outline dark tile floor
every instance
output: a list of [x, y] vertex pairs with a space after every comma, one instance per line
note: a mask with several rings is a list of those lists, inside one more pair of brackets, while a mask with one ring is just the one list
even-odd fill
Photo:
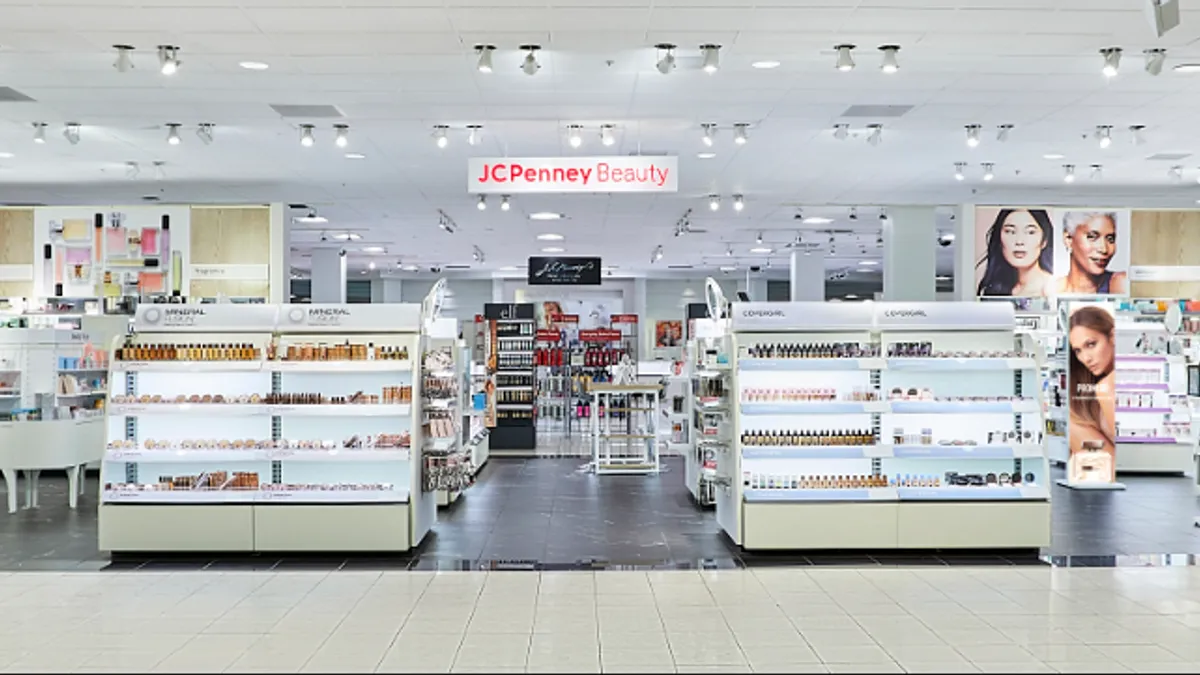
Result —
[[806, 552], [802, 554], [748, 554], [729, 544], [718, 528], [713, 511], [696, 509], [682, 483], [682, 461], [670, 458], [659, 476], [592, 476], [584, 470], [585, 460], [576, 458], [496, 459], [482, 470], [479, 481], [455, 505], [440, 512], [436, 530], [412, 556], [347, 556], [118, 557], [114, 560], [96, 550], [95, 477], [76, 512], [66, 508], [65, 477], [43, 477], [41, 509], [0, 514], [0, 570], [181, 569], [247, 570], [262, 569], [606, 569], [621, 567], [652, 568], [719, 568], [752, 565], [878, 565], [1045, 564], [1083, 566], [1195, 564], [1200, 555], [1200, 529], [1192, 526], [1200, 505], [1190, 480], [1176, 477], [1122, 477], [1129, 489], [1122, 492], [1077, 492], [1055, 487], [1053, 497], [1053, 544], [1042, 555], [998, 555], [994, 552]]

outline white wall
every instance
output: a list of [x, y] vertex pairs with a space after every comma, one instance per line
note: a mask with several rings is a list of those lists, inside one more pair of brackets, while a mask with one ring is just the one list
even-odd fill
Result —
[[[476, 314], [482, 314], [484, 304], [492, 302], [492, 283], [490, 279], [457, 279], [449, 278], [447, 285], [446, 303], [443, 309], [444, 315], [456, 318], [461, 321], [471, 321]], [[404, 279], [402, 286], [402, 303], [419, 303], [424, 301], [436, 280], [423, 279]]]

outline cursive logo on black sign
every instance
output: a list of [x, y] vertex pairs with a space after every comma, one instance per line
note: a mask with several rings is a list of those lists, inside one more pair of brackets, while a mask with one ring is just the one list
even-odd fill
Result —
[[582, 276], [585, 272], [596, 269], [594, 261], [589, 261], [581, 263], [573, 263], [569, 264], [556, 260], [552, 260], [546, 262], [542, 267], [534, 272], [534, 277], [560, 278], [564, 278], [568, 276], [578, 277]]

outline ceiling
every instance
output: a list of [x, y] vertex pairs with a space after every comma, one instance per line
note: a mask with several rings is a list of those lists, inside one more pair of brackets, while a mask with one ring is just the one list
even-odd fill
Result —
[[[674, 264], [714, 270], [723, 265], [783, 267], [798, 230], [846, 230], [816, 251], [832, 274], [879, 257], [877, 205], [884, 204], [1035, 203], [1194, 207], [1200, 194], [1195, 120], [1200, 109], [1200, 76], [1174, 73], [1177, 64], [1200, 61], [1200, 11], [1184, 11], [1183, 24], [1156, 39], [1139, 0], [573, 0], [0, 0], [0, 83], [34, 100], [0, 103], [0, 173], [0, 203], [129, 203], [151, 194], [170, 202], [281, 202], [310, 204], [331, 221], [324, 226], [294, 225], [293, 263], [302, 269], [322, 230], [361, 233], [351, 245], [351, 267], [465, 264], [484, 272], [521, 264], [544, 245], [537, 233], [560, 232], [567, 255], [599, 255], [620, 274], [656, 274]], [[494, 197], [483, 212], [466, 190], [468, 156], [622, 155], [638, 153], [679, 155], [679, 193], [663, 195], [522, 195], [503, 213]], [[282, 117], [271, 104], [335, 106], [340, 118]], [[171, 77], [159, 73], [155, 46], [179, 45], [182, 67]], [[853, 105], [912, 106], [899, 117], [844, 117]], [[678, 68], [667, 76], [655, 69], [658, 42], [677, 43]], [[1142, 49], [1166, 48], [1166, 68], [1157, 78], [1142, 70]], [[1100, 48], [1125, 49], [1119, 76], [1102, 76]], [[523, 75], [518, 44], [540, 44], [538, 74]], [[699, 44], [722, 44], [719, 72], [701, 71]], [[478, 73], [474, 44], [496, 44], [494, 73]], [[855, 71], [836, 71], [834, 44], [855, 43]], [[878, 45], [899, 44], [899, 73], [883, 74]], [[114, 44], [134, 45], [132, 72], [114, 70]], [[60, 135], [65, 122], [82, 123], [82, 142], [72, 146]], [[1097, 125], [1113, 126], [1113, 146], [1102, 150], [1092, 135]], [[567, 143], [567, 125], [584, 125], [584, 145], [576, 151]], [[204, 146], [194, 133], [199, 123], [215, 123], [215, 142]], [[539, 210], [564, 213], [562, 222], [532, 223], [526, 216]], [[983, 125], [980, 147], [966, 147], [964, 125]], [[674, 237], [675, 226], [689, 209], [692, 228], [708, 232]], [[448, 146], [440, 150], [430, 136], [435, 125], [450, 125]], [[348, 148], [335, 147], [332, 124], [350, 125]], [[834, 219], [830, 224], [804, 224], [795, 219], [797, 210]], [[701, 124], [720, 125], [711, 150], [701, 143]], [[882, 144], [865, 143], [864, 128], [883, 123]], [[300, 124], [315, 124], [314, 147], [299, 144]], [[600, 124], [615, 124], [615, 145], [599, 144]], [[33, 122], [48, 123], [46, 145], [32, 143]], [[166, 144], [166, 124], [181, 124], [181, 145]], [[483, 125], [480, 144], [467, 145], [465, 125]], [[458, 225], [454, 235], [437, 228], [439, 209]], [[748, 144], [735, 145], [731, 128], [748, 123]], [[1075, 164], [1080, 180], [1064, 185], [1062, 164]], [[751, 254], [759, 231], [774, 254]], [[1131, 143], [1130, 125], [1145, 126], [1143, 145]], [[947, 247], [939, 255], [939, 274], [951, 273]], [[1015, 125], [1006, 143], [995, 139], [1000, 124]], [[953, 179], [955, 162], [968, 162], [965, 181]], [[995, 180], [982, 181], [983, 162], [995, 163]], [[850, 124], [849, 139], [833, 137], [838, 123]], [[745, 210], [732, 210], [733, 194], [745, 194]], [[267, 71], [238, 67], [245, 60], [266, 63]], [[721, 210], [708, 210], [710, 194], [723, 196]], [[370, 256], [357, 249], [382, 245], [387, 253]], [[751, 67], [764, 59], [782, 63], [772, 70]], [[1185, 167], [1180, 182], [1167, 175], [1174, 164]], [[1091, 164], [1103, 165], [1102, 178], [1089, 180]], [[483, 265], [471, 262], [474, 245], [485, 254]], [[127, 161], [140, 164], [137, 177], [127, 177]], [[806, 240], [829, 239], [825, 232], [805, 232]], [[851, 205], [860, 206], [858, 222], [846, 218]], [[952, 228], [944, 208], [938, 230]], [[1183, 159], [1149, 159], [1167, 152]], [[656, 245], [666, 255], [651, 263]]]

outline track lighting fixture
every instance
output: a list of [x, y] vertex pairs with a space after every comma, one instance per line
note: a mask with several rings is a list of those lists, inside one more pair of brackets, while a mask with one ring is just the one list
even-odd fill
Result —
[[439, 218], [438, 225], [440, 229], [452, 235], [457, 230], [457, 226], [454, 220], [443, 211], [438, 210]]
[[164, 167], [166, 162], [160, 160], [152, 161], [152, 166], [154, 167], [155, 181], [161, 181], [166, 180], [166, 175]]
[[727, 253], [725, 253], [727, 257], [731, 257], [734, 255], [734, 251], [732, 245], [727, 245], [726, 252]]
[[981, 165], [983, 169], [983, 175], [982, 177], [985, 182], [991, 182], [994, 178], [994, 164], [990, 163], [984, 163]]
[[702, 141], [706, 146], [711, 147], [714, 145], [714, 141], [716, 129], [716, 125], [710, 123], [708, 124], [702, 124], [702, 128], [703, 132]]
[[568, 128], [568, 142], [571, 147], [577, 149], [581, 147], [582, 143], [582, 137], [581, 133], [582, 127], [579, 125], [570, 125]]
[[965, 176], [964, 171], [966, 166], [966, 162], [956, 162], [954, 175], [955, 180], [960, 181], [960, 182], [965, 180]]
[[1145, 126], [1143, 125], [1132, 125], [1128, 127], [1131, 134], [1131, 141], [1134, 146], [1143, 145], [1147, 142], [1144, 134]]
[[838, 140], [845, 140], [849, 134], [849, 124], [835, 124], [833, 133], [833, 137]]
[[124, 73], [129, 71], [134, 68], [131, 58], [131, 53], [135, 48], [129, 45], [112, 45], [117, 53], [116, 59], [113, 66], [118, 72]]
[[856, 45], [846, 44], [841, 44], [834, 47], [838, 54], [835, 66], [837, 70], [844, 72], [848, 72], [854, 69], [856, 65], [852, 56], [852, 51]]
[[878, 219], [882, 222], [888, 219], [886, 208], [881, 207], [879, 212]]
[[[744, 199], [743, 195], [738, 194], [733, 196], [733, 207], [735, 211], [740, 212], [745, 208]], [[761, 235], [760, 233], [759, 239], [761, 239]]]
[[890, 74], [894, 74], [899, 70], [899, 66], [897, 56], [900, 47], [895, 45], [885, 45], [878, 48], [882, 53], [881, 65], [880, 68], [883, 73]]
[[854, 221], [858, 219], [857, 208], [853, 206], [849, 208], [848, 215], [848, 219]]
[[745, 145], [748, 140], [747, 132], [748, 124], [744, 123], [734, 124], [734, 142], [738, 145]]
[[1098, 164], [1092, 164], [1090, 168], [1091, 168], [1090, 176], [1090, 180], [1098, 180], [1102, 178], [1102, 165]]
[[709, 74], [713, 74], [719, 70], [720, 64], [719, 62], [721, 45], [713, 44], [705, 44], [700, 46], [703, 59], [702, 70]]
[[764, 242], [763, 234], [761, 231], [757, 233], [756, 239], [756, 243], [760, 245]]
[[1175, 182], [1180, 182], [1183, 177], [1183, 167], [1180, 165], [1175, 165], [1170, 167], [1168, 171], [1168, 175], [1170, 179]]
[[652, 253], [651, 263], [656, 262], [662, 259], [664, 255], [664, 250], [662, 245], [658, 245]]
[[709, 195], [709, 209], [714, 212], [720, 210], [720, 197], [717, 195]]
[[601, 125], [600, 132], [600, 137], [602, 145], [609, 147], [613, 146], [615, 143], [615, 139], [613, 131], [615, 126], [610, 124]]
[[447, 137], [448, 126], [444, 125], [435, 125], [432, 135], [438, 148], [443, 149], [448, 146], [448, 135]]
[[160, 45], [158, 48], [158, 57], [161, 73], [164, 75], [172, 75], [177, 72], [182, 62], [178, 59], [178, 47], [167, 45]]
[[501, 200], [500, 209], [503, 211], [509, 211], [511, 207], [510, 202], [510, 197], [507, 195], [502, 195]]
[[340, 148], [345, 148], [348, 144], [348, 137], [349, 129], [348, 125], [342, 124], [335, 124], [334, 127], [336, 135], [335, 141], [335, 145]]
[[1150, 48], [1143, 51], [1145, 62], [1144, 68], [1146, 72], [1153, 76], [1158, 76], [1162, 71], [1165, 62], [1166, 54], [1166, 50], [1159, 48]]
[[1116, 77], [1119, 71], [1122, 49], [1118, 47], [1108, 48], [1102, 49], [1098, 52], [1104, 57], [1104, 63], [1102, 69], [1102, 74], [1109, 78]]
[[80, 142], [81, 136], [81, 126], [77, 123], [67, 123], [64, 128], [63, 133], [64, 138], [72, 145], [76, 145]]
[[36, 122], [32, 124], [34, 130], [33, 141], [38, 144], [45, 144], [45, 133], [46, 123]]
[[1002, 124], [997, 127], [997, 142], [1007, 142], [1009, 138], [1010, 132], [1013, 128], [1013, 124]]
[[135, 161], [127, 161], [125, 164], [126, 168], [125, 177], [130, 180], [136, 179], [140, 173], [140, 169], [139, 164]]
[[477, 70], [482, 73], [489, 73], [493, 72], [493, 65], [492, 54], [495, 49], [494, 45], [479, 44], [475, 46], [478, 57], [477, 66]]
[[468, 144], [472, 146], [478, 145], [482, 139], [482, 125], [467, 125], [468, 135]]
[[483, 251], [477, 246], [473, 246], [473, 251], [472, 255], [474, 262], [479, 263], [485, 262], [485, 256]]
[[487, 210], [486, 195], [480, 195], [477, 200], [477, 210], [482, 211]]
[[540, 45], [529, 44], [519, 46], [520, 51], [527, 52], [521, 66], [522, 71], [528, 76], [532, 76], [537, 74], [541, 67], [535, 53], [541, 49]]
[[214, 140], [214, 131], [215, 125], [211, 123], [200, 123], [196, 131], [196, 135], [204, 145], [210, 145]]
[[882, 141], [882, 134], [883, 126], [880, 124], [872, 124], [867, 126], [868, 131], [867, 142], [873, 146], [878, 146]]
[[1095, 135], [1101, 149], [1105, 149], [1111, 146], [1112, 141], [1111, 136], [1111, 126], [1103, 125], [1101, 126], [1096, 126]]
[[171, 145], [178, 145], [182, 142], [179, 133], [179, 129], [180, 125], [176, 123], [171, 123], [166, 125], [168, 129], [167, 139], [167, 143]]
[[1064, 173], [1063, 180], [1066, 183], [1073, 183], [1075, 180], [1075, 165], [1069, 164], [1063, 166]]
[[315, 141], [314, 136], [314, 125], [310, 124], [303, 124], [299, 126], [301, 131], [300, 138], [300, 144], [304, 147], [312, 147]]
[[965, 126], [966, 132], [966, 143], [968, 147], [973, 148], [978, 147], [980, 143], [980, 136], [981, 126], [976, 124], [974, 124]]
[[669, 43], [661, 43], [654, 46], [659, 53], [659, 57], [656, 63], [656, 68], [661, 74], [666, 75], [670, 73], [676, 66], [676, 61], [674, 53], [676, 45]]

